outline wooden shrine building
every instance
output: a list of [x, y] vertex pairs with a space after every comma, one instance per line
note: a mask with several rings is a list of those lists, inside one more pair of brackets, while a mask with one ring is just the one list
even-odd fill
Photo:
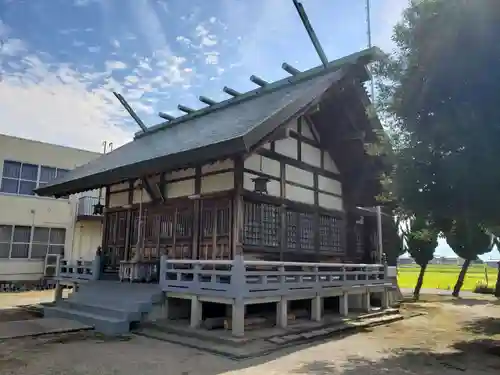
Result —
[[380, 263], [377, 246], [377, 218], [372, 208], [378, 204], [375, 198], [380, 191], [381, 160], [367, 153], [366, 145], [377, 140], [381, 127], [370, 106], [370, 101], [364, 86], [369, 77], [366, 65], [382, 57], [379, 49], [371, 48], [304, 72], [283, 64], [290, 76], [271, 84], [258, 77], [250, 77], [258, 88], [245, 94], [224, 87], [230, 98], [220, 103], [200, 96], [206, 106], [197, 110], [178, 106], [186, 114], [177, 118], [162, 114], [166, 121], [136, 133], [134, 140], [72, 171], [62, 178], [37, 190], [36, 194], [57, 197], [99, 188], [105, 189], [103, 244], [103, 263], [96, 278], [112, 278], [121, 267], [121, 278], [128, 272], [136, 273], [129, 264], [155, 264], [163, 254], [169, 260], [232, 260], [241, 255], [245, 261], [265, 261], [335, 263]]

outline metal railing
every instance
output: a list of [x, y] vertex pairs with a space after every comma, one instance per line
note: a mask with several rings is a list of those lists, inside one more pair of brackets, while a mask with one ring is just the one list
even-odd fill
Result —
[[198, 295], [234, 298], [254, 298], [276, 296], [282, 296], [312, 293], [320, 293], [325, 290], [338, 287], [374, 286], [388, 284], [386, 266], [378, 264], [347, 264], [246, 261], [240, 256], [231, 261], [175, 260], [168, 260], [165, 256], [161, 258], [160, 273], [160, 285], [163, 291], [170, 292], [192, 293]]
[[94, 207], [99, 203], [104, 203], [98, 197], [88, 196], [83, 196], [78, 199], [77, 215], [80, 216], [103, 216], [100, 214], [95, 214], [94, 211]]

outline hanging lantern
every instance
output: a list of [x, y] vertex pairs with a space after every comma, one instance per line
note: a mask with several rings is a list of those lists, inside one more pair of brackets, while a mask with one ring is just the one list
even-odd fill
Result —
[[93, 210], [93, 214], [96, 215], [102, 215], [103, 213], [104, 206], [100, 203], [98, 203], [94, 205]]
[[270, 178], [258, 176], [260, 177], [253, 178], [252, 180], [254, 183], [254, 191], [257, 193], [262, 194], [266, 194], [268, 193], [267, 188], [267, 184], [269, 181], [269, 179]]

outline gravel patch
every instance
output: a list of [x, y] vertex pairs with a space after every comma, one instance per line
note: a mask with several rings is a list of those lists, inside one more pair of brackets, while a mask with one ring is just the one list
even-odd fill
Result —
[[287, 349], [265, 357], [239, 362], [169, 343], [136, 336], [127, 336], [115, 339], [107, 339], [88, 332], [0, 342], [0, 375], [38, 375], [43, 374], [60, 375], [117, 375], [160, 375], [272, 374], [303, 374], [324, 375], [332, 374], [355, 375], [429, 374], [450, 375], [463, 373], [496, 375], [500, 374], [500, 359], [495, 348], [500, 347], [500, 306], [493, 301], [481, 300], [476, 303], [451, 300], [406, 304], [401, 308], [409, 310], [424, 310], [428, 314], [417, 317], [326, 342]]

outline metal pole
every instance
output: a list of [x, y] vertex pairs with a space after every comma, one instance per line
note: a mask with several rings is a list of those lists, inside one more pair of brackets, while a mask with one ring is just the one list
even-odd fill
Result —
[[[381, 264], [383, 257], [383, 249], [382, 226], [382, 210], [380, 205], [376, 207], [377, 219], [377, 228], [378, 250], [378, 259]], [[368, 48], [372, 48], [371, 22], [371, 5], [370, 0], [366, 0], [366, 14], [367, 34], [367, 38]], [[375, 99], [374, 84], [373, 73], [369, 67], [371, 79], [370, 80], [370, 92], [371, 96], [372, 104], [375, 105]]]

